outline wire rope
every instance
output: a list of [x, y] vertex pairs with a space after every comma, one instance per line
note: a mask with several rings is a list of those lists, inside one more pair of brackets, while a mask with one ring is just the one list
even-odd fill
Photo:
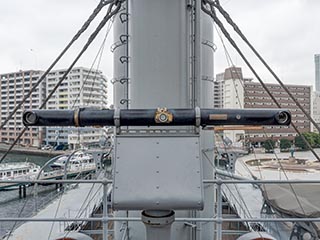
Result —
[[36, 89], [39, 85], [46, 77], [48, 74], [59, 61], [63, 56], [85, 31], [87, 30], [91, 23], [96, 17], [105, 5], [106, 5], [113, 1], [114, 0], [104, 1], [106, 0], [101, 0], [93, 12], [80, 29], [74, 36], [72, 39], [62, 51], [54, 61], [39, 79], [32, 87], [28, 93], [24, 96], [22, 100], [13, 110], [0, 125], [0, 129], [2, 129], [13, 116], [17, 111], [31, 95]]
[[[281, 108], [280, 104], [278, 102], [267, 87], [258, 74], [244, 55], [238, 46], [232, 38], [229, 33], [226, 29], [223, 24], [216, 15], [214, 11], [210, 10], [207, 9], [206, 4], [209, 0], [203, 0], [202, 5], [202, 10], [210, 16], [214, 20], [230, 43], [238, 53], [246, 64], [268, 94], [277, 106], [277, 107]], [[294, 129], [307, 145], [309, 149], [317, 159], [319, 161], [320, 161], [320, 157], [318, 155], [312, 148], [310, 144], [299, 130], [292, 121], [291, 125]], [[212, 9], [214, 7], [210, 5]]]
[[[61, 84], [66, 78], [69, 73], [77, 62], [88, 48], [94, 40], [98, 34], [105, 25], [119, 10], [123, 1], [124, 0], [114, 0], [114, 2], [110, 4], [109, 5], [108, 11], [106, 15], [100, 23], [96, 29], [90, 36], [88, 39], [87, 43], [85, 44], [80, 52], [69, 67], [55, 86], [46, 98], [42, 104], [41, 103], [40, 109], [43, 109], [46, 105], [46, 104]], [[16, 144], [19, 141], [23, 134], [28, 128], [29, 127], [24, 127], [24, 128], [19, 135], [12, 144], [9, 149], [5, 152], [3, 156], [1, 157], [0, 162], [1, 163]]]
[[[304, 213], [305, 213], [304, 209], [292, 185], [290, 184], [289, 183], [291, 190], [292, 191], [296, 199], [299, 206]], [[274, 152], [278, 163], [287, 180], [289, 179], [285, 170], [275, 151]], [[217, 31], [222, 43], [225, 50], [226, 52], [227, 50], [227, 49], [222, 38], [220, 33], [216, 27], [216, 29]], [[229, 61], [230, 61], [234, 67], [232, 60], [229, 53], [226, 53], [227, 62], [229, 63]], [[260, 176], [262, 179], [262, 175], [259, 163], [257, 164]], [[241, 80], [239, 81], [243, 88], [245, 93], [246, 93], [246, 90]], [[268, 138], [265, 128], [263, 131], [267, 138]], [[255, 159], [257, 160], [257, 158], [254, 150]], [[236, 89], [236, 93], [239, 99], [238, 93]], [[221, 23], [220, 25], [217, 23], [221, 29]], [[236, 71], [235, 72], [238, 76], [238, 72]], [[215, 14], [213, 10], [212, 12], [214, 14]], [[247, 99], [250, 101], [251, 101], [249, 98]], [[275, 103], [278, 105], [279, 105], [277, 102]], [[221, 30], [224, 32], [222, 28]], [[233, 84], [235, 84], [234, 82], [233, 80]], [[265, 192], [266, 193], [267, 193], [266, 189]], [[239, 75], [238, 78], [240, 79]], [[270, 143], [269, 143], [270, 145], [272, 144]], [[271, 146], [272, 148], [274, 147], [272, 146]], [[230, 41], [229, 38], [228, 40]], [[234, 80], [233, 77], [232, 79]], [[240, 100], [239, 103], [240, 105]], [[229, 60], [227, 59], [229, 58]]]

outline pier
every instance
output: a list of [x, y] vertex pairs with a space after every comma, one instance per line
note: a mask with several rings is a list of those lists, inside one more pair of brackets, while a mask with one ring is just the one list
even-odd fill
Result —
[[[23, 183], [17, 183], [16, 179], [11, 182], [10, 184], [10, 180], [0, 184], [0, 191], [4, 191], [15, 190], [15, 189], [19, 190], [19, 196], [25, 198], [26, 196], [26, 187], [28, 187], [32, 185], [34, 185], [34, 183], [27, 183], [29, 184]], [[59, 180], [63, 179], [64, 175], [64, 170], [62, 169], [63, 170], [58, 170], [47, 172], [43, 172], [40, 177], [39, 180]], [[79, 171], [68, 171], [66, 177], [68, 179], [74, 178], [78, 176], [80, 174], [86, 175], [92, 173], [97, 169], [93, 168], [86, 168], [88, 169], [83, 169]], [[54, 183], [46, 183], [46, 185], [51, 184], [56, 184]], [[43, 184], [37, 183], [38, 185], [42, 185]], [[18, 180], [22, 180], [24, 179], [20, 179]]]

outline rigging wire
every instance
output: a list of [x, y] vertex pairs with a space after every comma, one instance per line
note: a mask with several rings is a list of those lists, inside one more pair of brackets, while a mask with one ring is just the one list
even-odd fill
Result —
[[70, 48], [79, 38], [87, 29], [102, 9], [102, 8], [114, 0], [107, 0], [109, 1], [101, 0], [93, 12], [86, 21], [80, 29], [74, 36], [72, 39], [62, 51], [54, 61], [38, 80], [32, 87], [29, 92], [25, 95], [21, 101], [6, 118], [0, 125], [0, 129], [2, 129], [18, 110], [37, 88], [41, 82], [45, 79], [48, 74], [59, 61], [63, 56]]
[[[292, 185], [293, 184], [289, 184], [292, 192], [293, 192], [294, 195], [299, 206], [304, 213], [305, 213], [304, 209]], [[286, 179], [289, 180], [288, 176], [278, 156], [274, 151], [275, 156], [280, 167], [280, 168], [284, 174]], [[247, 92], [242, 81], [239, 81], [242, 86], [244, 90], [244, 93], [248, 96]], [[262, 175], [261, 170], [259, 164], [258, 165], [257, 164], [260, 177], [262, 180]], [[268, 137], [267, 133], [266, 132], [264, 128], [263, 131], [266, 137], [271, 139], [271, 137]], [[230, 60], [232, 64], [233, 62], [229, 53], [228, 53], [225, 55], [230, 57]], [[256, 160], [257, 158], [255, 151], [253, 151], [255, 158]], [[239, 95], [237, 89], [236, 92], [238, 98], [239, 100]], [[223, 45], [225, 49], [226, 52], [227, 50], [227, 49], [223, 42]], [[218, 31], [218, 34], [222, 40], [222, 36], [221, 36]], [[237, 71], [234, 72], [236, 73], [234, 74], [239, 75]], [[267, 192], [265, 188], [264, 191], [267, 195]], [[274, 149], [270, 142], [271, 149], [272, 148]], [[238, 80], [239, 79], [242, 77], [238, 76]], [[251, 101], [249, 98], [247, 99], [250, 101]], [[240, 100], [239, 103], [240, 104], [241, 104]], [[233, 82], [235, 85], [234, 81]], [[264, 185], [263, 186], [264, 188]]]
[[[72, 63], [58, 82], [53, 89], [46, 98], [42, 104], [41, 103], [40, 109], [43, 109], [46, 105], [46, 104], [61, 84], [66, 78], [74, 66], [91, 44], [94, 40], [98, 34], [108, 21], [116, 14], [117, 14], [120, 8], [122, 3], [125, 0], [114, 0], [109, 6], [107, 13], [96, 29], [90, 36], [80, 52]], [[19, 135], [11, 145], [9, 149], [3, 155], [0, 160], [0, 163], [5, 159], [8, 154], [20, 139], [24, 133], [28, 128], [29, 127], [24, 127], [24, 128]]]
[[[230, 43], [235, 49], [249, 68], [254, 75], [271, 98], [277, 106], [277, 107], [281, 108], [280, 104], [278, 102], [266, 86], [258, 74], [244, 55], [238, 46], [232, 38], [229, 33], [225, 28], [223, 24], [216, 15], [214, 11], [210, 10], [207, 9], [206, 4], [209, 0], [203, 0], [202, 5], [202, 10], [206, 13], [214, 20], [221, 30]], [[312, 148], [310, 144], [292, 121], [290, 124], [307, 145], [309, 149], [317, 159], [319, 161], [320, 161], [320, 157], [318, 155]], [[214, 6], [210, 5], [211, 9], [212, 8]]]
[[[248, 46], [258, 58], [267, 69], [281, 86], [287, 93], [290, 97], [301, 110], [312, 124], [317, 128], [318, 132], [320, 132], [320, 128], [316, 122], [315, 122], [311, 116], [301, 105], [289, 90], [283, 83], [277, 75], [267, 63], [264, 59], [254, 47], [242, 32], [238, 26], [232, 19], [229, 14], [225, 11], [223, 7], [220, 5], [219, 0], [216, 0], [211, 3], [210, 1], [210, 5], [211, 4], [218, 9], [221, 14], [226, 20], [233, 28], [235, 31]], [[209, 1], [211, 0], [206, 0]]]
[[[304, 213], [305, 214], [304, 208], [303, 207], [292, 185], [293, 184], [289, 184], [290, 188], [294, 195], [299, 206]], [[289, 179], [285, 170], [283, 166], [276, 153], [274, 152], [276, 158], [279, 165], [285, 176], [287, 180]], [[261, 170], [258, 164], [259, 174], [260, 172], [260, 177], [262, 178]], [[224, 45], [225, 50], [227, 50], [225, 45], [223, 41], [222, 40], [223, 47]], [[246, 91], [243, 85], [242, 81], [239, 82], [242, 84], [245, 93]], [[267, 133], [266, 132], [264, 128], [264, 134], [268, 137]], [[220, 27], [218, 23], [217, 23], [220, 28], [224, 26], [222, 24], [220, 21], [221, 25]], [[217, 31], [221, 39], [222, 39], [221, 34], [220, 36], [219, 31]], [[239, 97], [239, 96], [237, 91], [236, 89], [236, 93], [238, 97], [239, 100]], [[214, 13], [216, 12], [212, 11], [212, 15], [216, 14]], [[281, 105], [276, 101], [275, 101], [278, 106], [279, 105]], [[227, 52], [226, 55], [227, 56], [231, 57], [230, 56]], [[255, 152], [254, 153], [256, 160], [257, 158]], [[237, 75], [239, 74], [237, 73], [239, 72], [235, 71]], [[230, 61], [232, 62], [232, 60], [230, 57]], [[222, 30], [221, 28], [222, 32], [224, 32], [223, 29]], [[239, 102], [239, 104], [241, 104], [240, 101]], [[239, 79], [241, 78], [239, 77], [238, 77]], [[249, 101], [251, 101], [250, 98]], [[272, 144], [270, 143], [269, 143], [270, 145]], [[272, 146], [271, 146], [272, 148], [274, 147]], [[226, 31], [225, 28], [224, 30]], [[230, 41], [229, 38], [228, 40]], [[273, 99], [275, 100], [275, 98]]]
[[[89, 38], [87, 43], [82, 50], [76, 59], [67, 71], [68, 73], [66, 73], [58, 83], [55, 88], [47, 98], [40, 108], [43, 108], [48, 100], [49, 100], [53, 93], [66, 77], [69, 72], [70, 72], [72, 68], [80, 57], [88, 47], [90, 44], [95, 38], [99, 32], [103, 27], [107, 21], [115, 15], [118, 11], [123, 1], [114, 0], [114, 3], [110, 4], [108, 11], [105, 17], [99, 25], [95, 31]], [[5, 153], [0, 160], [0, 163], [4, 160], [7, 155], [12, 149], [15, 145], [20, 139], [26, 131], [29, 128], [25, 127], [20, 133], [8, 150]], [[59, 207], [62, 198], [61, 196], [56, 212], [58, 211]], [[24, 205], [19, 214], [20, 215], [25, 207], [27, 200]], [[113, 6], [117, 7], [113, 10], [112, 11]], [[33, 188], [33, 192], [35, 190], [34, 186]], [[8, 238], [11, 237], [9, 233]], [[10, 232], [14, 231], [13, 230], [12, 228]], [[50, 233], [49, 236], [50, 238]]]
[[[112, 27], [114, 20], [114, 16], [109, 23], [109, 26], [108, 26], [106, 34], [100, 49], [99, 48], [100, 54], [97, 66], [97, 68], [95, 69], [99, 70], [103, 54], [105, 46], [106, 40]], [[91, 87], [88, 102], [87, 104], [89, 104], [90, 101], [92, 96], [93, 89], [97, 76], [97, 71], [94, 77], [94, 80]], [[98, 52], [97, 56], [99, 54]]]
[[[302, 211], [305, 213], [304, 208], [303, 208], [301, 203], [292, 185], [290, 183], [289, 185], [294, 196], [295, 197], [298, 204]], [[281, 170], [282, 170], [287, 180], [289, 179], [285, 170], [283, 166], [276, 153], [274, 152], [276, 158]], [[261, 179], [262, 177], [261, 170], [259, 164], [258, 165], [258, 170], [260, 174]], [[217, 31], [219, 36], [220, 36], [222, 43], [223, 41], [220, 34], [219, 35], [219, 31]], [[242, 81], [240, 81], [244, 89], [244, 90], [246, 94], [246, 91], [243, 85]], [[264, 128], [263, 130], [265, 135], [268, 137], [266, 132]], [[257, 159], [255, 151], [252, 153], [254, 153], [255, 159]], [[223, 45], [225, 49], [226, 52], [227, 50], [225, 46], [223, 42]], [[226, 56], [230, 56], [229, 53], [226, 53]], [[266, 196], [267, 194], [266, 189], [265, 192]], [[230, 57], [230, 61], [232, 62], [232, 60]], [[238, 75], [238, 73], [236, 70], [236, 74]], [[238, 77], [239, 79], [241, 78], [239, 77]], [[249, 101], [251, 101], [250, 98]], [[270, 143], [269, 143], [270, 145], [272, 144]], [[272, 146], [271, 146], [272, 148], [274, 147]], [[279, 227], [277, 226], [276, 226], [277, 228]], [[238, 95], [237, 91], [236, 92]]]
[[[101, 57], [106, 41], [107, 38], [109, 34], [113, 23], [114, 17], [115, 16], [113, 16], [110, 21], [104, 38], [98, 51], [92, 63], [88, 72], [85, 76], [85, 78], [80, 89], [80, 90], [76, 96], [76, 98], [73, 102], [71, 109], [74, 109], [77, 102], [79, 98], [81, 93], [84, 89], [84, 87], [87, 82], [89, 78], [90, 73], [93, 71], [93, 68], [99, 56], [100, 53], [99, 63], [98, 66], [100, 65]], [[58, 139], [61, 133], [59, 130], [57, 138]], [[78, 137], [78, 143], [80, 146], [80, 140]], [[97, 71], [95, 71], [95, 78], [97, 75]], [[90, 99], [90, 97], [88, 101], [89, 103]], [[64, 128], [63, 126], [62, 129]]]

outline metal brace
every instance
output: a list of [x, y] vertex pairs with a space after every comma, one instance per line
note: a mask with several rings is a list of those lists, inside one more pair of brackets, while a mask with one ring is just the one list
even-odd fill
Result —
[[120, 134], [120, 111], [122, 111], [118, 108], [114, 110], [114, 124], [116, 128], [116, 133], [119, 134]]
[[115, 78], [111, 79], [111, 83], [114, 84], [118, 82], [119, 83], [123, 84], [129, 81], [129, 78], [125, 77], [121, 77], [120, 79]]
[[79, 120], [79, 118], [80, 108], [77, 108], [74, 112], [74, 124], [76, 127], [80, 127]]
[[127, 13], [121, 13], [119, 16], [119, 18], [122, 24], [123, 23], [128, 21], [128, 18], [129, 14]]
[[195, 107], [195, 121], [196, 119], [195, 123], [196, 129], [196, 133], [200, 133], [201, 116], [201, 111], [199, 107], [197, 107], [199, 106]]
[[121, 56], [119, 59], [122, 64], [126, 62], [127, 64], [129, 61], [129, 56]]
[[119, 36], [119, 39], [122, 44], [124, 44], [128, 41], [129, 35], [125, 34], [123, 34]]

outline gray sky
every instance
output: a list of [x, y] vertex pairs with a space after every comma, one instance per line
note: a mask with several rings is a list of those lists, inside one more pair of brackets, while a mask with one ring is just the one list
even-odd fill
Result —
[[[319, 39], [320, 35], [320, 16], [318, 12], [320, 8], [320, 0], [221, 0], [222, 3], [250, 40], [280, 76], [285, 83], [304, 84], [313, 85], [314, 79], [314, 53], [320, 53]], [[10, 72], [22, 69], [46, 69], [88, 17], [99, 1], [97, 0], [0, 0], [0, 73]], [[112, 43], [112, 35], [110, 33], [100, 68], [110, 80], [112, 77], [112, 55], [109, 48]], [[104, 30], [85, 56], [77, 65], [90, 67], [103, 39], [106, 30]], [[228, 65], [225, 58], [225, 54], [219, 38], [215, 35], [215, 42], [218, 47], [215, 58], [215, 73], [223, 71]], [[59, 64], [57, 68], [67, 67], [87, 38], [88, 33]], [[266, 73], [250, 53], [249, 58], [254, 64], [256, 68], [266, 82], [272, 82], [271, 76]], [[245, 67], [240, 58], [232, 49], [229, 44], [226, 44], [236, 65]], [[244, 69], [246, 78], [253, 76], [248, 70]], [[93, 32], [92, 28], [87, 32]]]
[[[281, 79], [286, 83], [314, 85], [314, 54], [320, 53], [320, 29], [319, 25], [320, 21], [320, 1], [316, 0], [221, 0], [221, 2], [247, 37], [260, 53], [276, 72]], [[216, 72], [222, 71], [227, 64], [222, 45], [217, 35], [215, 41], [218, 47], [216, 54]], [[266, 82], [274, 82], [273, 78], [263, 68], [252, 54], [243, 46], [244, 51], [256, 68]], [[231, 47], [227, 45], [235, 64], [241, 66], [245, 67], [244, 63]], [[249, 70], [245, 69], [245, 76], [250, 77], [254, 77]], [[235, 37], [236, 41], [241, 43], [240, 39]]]

